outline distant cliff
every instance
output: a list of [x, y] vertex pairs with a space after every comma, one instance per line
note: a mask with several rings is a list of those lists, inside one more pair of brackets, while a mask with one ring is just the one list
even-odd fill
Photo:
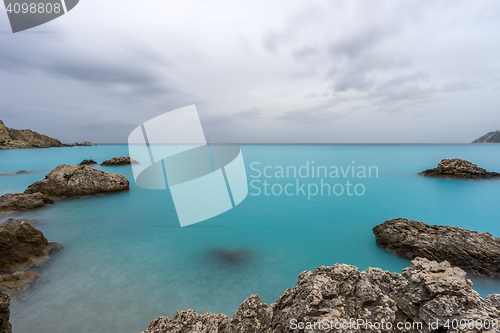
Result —
[[62, 147], [64, 145], [58, 140], [45, 135], [40, 134], [34, 131], [28, 129], [22, 130], [12, 129], [5, 126], [4, 124], [0, 119], [0, 149], [11, 149], [34, 148]]
[[500, 143], [500, 130], [496, 130], [488, 133], [485, 135], [473, 141], [472, 143]]

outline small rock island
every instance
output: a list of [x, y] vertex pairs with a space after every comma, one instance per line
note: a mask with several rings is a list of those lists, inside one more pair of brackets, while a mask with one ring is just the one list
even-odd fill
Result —
[[500, 238], [496, 238], [488, 233], [482, 233], [451, 226], [428, 225], [424, 223], [403, 218], [397, 218], [380, 224], [373, 228], [377, 244], [383, 247], [388, 251], [397, 255], [409, 258], [423, 257], [435, 261], [447, 261], [451, 264], [473, 274], [489, 276], [500, 276]]
[[500, 173], [494, 172], [490, 172], [484, 169], [477, 166], [477, 165], [465, 160], [457, 158], [451, 159], [444, 159], [440, 162], [436, 168], [432, 169], [428, 169], [420, 173], [425, 176], [446, 178], [465, 179], [481, 179], [498, 178], [500, 177]]
[[488, 133], [481, 137], [477, 139], [472, 142], [473, 144], [480, 143], [500, 143], [500, 130], [496, 130]]

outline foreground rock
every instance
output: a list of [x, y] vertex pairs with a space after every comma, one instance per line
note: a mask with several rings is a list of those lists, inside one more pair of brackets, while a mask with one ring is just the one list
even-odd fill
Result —
[[92, 165], [97, 164], [97, 162], [91, 159], [85, 159], [78, 165]]
[[496, 238], [488, 233], [482, 233], [451, 226], [442, 226], [428, 225], [421, 222], [399, 218], [387, 221], [373, 228], [377, 243], [392, 253], [412, 259], [416, 257], [424, 257], [431, 260], [441, 261], [445, 260], [469, 272], [480, 275], [500, 276], [500, 238]]
[[[472, 332], [481, 331], [481, 329], [465, 329], [449, 330], [444, 328], [447, 322], [473, 319], [484, 321], [498, 320], [500, 312], [494, 305], [500, 295], [490, 296], [486, 299], [481, 298], [478, 293], [471, 288], [472, 282], [467, 279], [464, 271], [445, 262], [439, 263], [422, 258], [417, 258], [401, 274], [387, 272], [377, 268], [369, 268], [361, 273], [357, 267], [341, 264], [317, 268], [315, 270], [302, 272], [295, 287], [289, 289], [274, 303], [269, 306], [261, 301], [258, 295], [251, 296], [243, 302], [231, 319], [221, 314], [206, 313], [200, 316], [192, 310], [178, 311], [174, 318], [160, 317], [154, 320], [143, 333], [192, 332], [218, 332], [223, 333], [246, 332], [382, 332], [375, 327], [367, 324], [385, 321], [387, 328], [390, 322], [393, 328], [384, 332]], [[327, 327], [323, 326], [314, 328], [313, 324], [324, 323]], [[435, 327], [429, 328], [428, 322], [437, 323]], [[405, 322], [410, 326], [416, 329], [404, 329]], [[402, 329], [395, 329], [399, 322], [403, 324]], [[357, 325], [357, 320], [363, 320], [363, 325]], [[306, 330], [299, 328], [302, 322]], [[488, 332], [500, 332], [498, 328]], [[421, 327], [413, 323], [422, 323]]]
[[0, 149], [9, 149], [32, 148], [38, 148], [61, 147], [64, 145], [58, 140], [45, 135], [40, 134], [34, 131], [26, 129], [27, 130], [21, 130], [13, 129], [6, 127], [0, 119]]
[[39, 192], [49, 197], [74, 197], [110, 193], [129, 190], [129, 183], [125, 176], [101, 171], [88, 166], [76, 166], [63, 164], [57, 167], [46, 175], [44, 179], [29, 186], [24, 193], [34, 193]]
[[34, 193], [30, 194], [20, 193], [12, 194], [8, 193], [0, 197], [0, 214], [10, 214], [28, 211], [29, 210], [36, 209], [44, 207], [48, 204], [54, 203], [53, 200], [40, 193]]
[[484, 169], [477, 166], [477, 165], [462, 159], [455, 158], [453, 159], [444, 159], [440, 162], [436, 168], [426, 170], [420, 173], [426, 176], [437, 177], [453, 178], [466, 179], [480, 179], [495, 178], [500, 177], [500, 173], [494, 172], [489, 172]]
[[11, 333], [12, 326], [9, 322], [10, 313], [9, 309], [10, 301], [9, 297], [5, 294], [4, 293], [0, 293], [0, 333]]
[[57, 243], [49, 243], [41, 231], [33, 227], [28, 223], [23, 220], [10, 219], [0, 224], [0, 254], [0, 273], [10, 273], [27, 269], [34, 266], [39, 266], [44, 264], [50, 259], [49, 255], [63, 247]]
[[500, 130], [496, 130], [488, 133], [485, 135], [473, 141], [472, 143], [500, 143]]
[[138, 164], [138, 162], [131, 158], [127, 156], [126, 157], [122, 156], [123, 157], [115, 157], [110, 159], [103, 162], [102, 165], [107, 166], [130, 165], [131, 164]]

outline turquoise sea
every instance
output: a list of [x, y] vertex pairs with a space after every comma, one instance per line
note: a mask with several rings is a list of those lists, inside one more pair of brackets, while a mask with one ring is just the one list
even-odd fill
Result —
[[[59, 200], [53, 206], [17, 216], [40, 220], [35, 226], [43, 231], [48, 240], [62, 244], [65, 250], [55, 255], [48, 266], [38, 270], [40, 281], [24, 300], [12, 299], [11, 320], [14, 333], [48, 333], [61, 332], [84, 333], [139, 333], [157, 316], [174, 316], [177, 310], [193, 309], [200, 313], [210, 311], [231, 316], [248, 296], [258, 293], [264, 302], [272, 303], [288, 288], [293, 287], [300, 272], [335, 263], [346, 263], [365, 269], [370, 266], [399, 273], [410, 261], [388, 253], [376, 246], [372, 228], [389, 219], [403, 217], [433, 224], [452, 225], [500, 236], [500, 180], [473, 181], [426, 178], [417, 174], [422, 170], [435, 167], [442, 158], [463, 158], [492, 171], [500, 171], [500, 145], [241, 145], [249, 181], [260, 180], [252, 184], [263, 189], [263, 182], [282, 187], [290, 183], [320, 184], [321, 178], [276, 178], [277, 166], [294, 166], [298, 169], [304, 165], [348, 167], [375, 166], [379, 174], [370, 178], [346, 177], [322, 179], [331, 185], [350, 183], [364, 185], [356, 187], [359, 195], [334, 195], [312, 196], [309, 201], [306, 195], [255, 195], [258, 191], [252, 187], [247, 198], [232, 210], [203, 222], [180, 228], [169, 190], [145, 190], [134, 185], [131, 166], [97, 167], [102, 170], [125, 175], [132, 184], [129, 192], [87, 198]], [[0, 174], [26, 170], [28, 174], [0, 177], [0, 194], [21, 192], [60, 164], [76, 164], [87, 158], [101, 162], [112, 157], [129, 155], [125, 145], [101, 145], [103, 146], [0, 151]], [[474, 277], [469, 274], [477, 291], [483, 296], [500, 291], [500, 279]], [[222, 249], [236, 251], [237, 259], [229, 260], [220, 255]], [[256, 175], [266, 167], [268, 178]]]

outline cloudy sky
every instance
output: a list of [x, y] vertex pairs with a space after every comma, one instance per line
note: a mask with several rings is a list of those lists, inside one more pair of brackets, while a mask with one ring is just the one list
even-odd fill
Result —
[[196, 104], [208, 142], [227, 141], [245, 143], [456, 143], [469, 142], [486, 133], [500, 128], [500, 4], [499, 0], [405, 1], [227, 0], [196, 1], [136, 0], [82, 0], [71, 12], [51, 22], [23, 32], [12, 34], [6, 12], [0, 13], [0, 118], [8, 127], [33, 129], [66, 142], [89, 140], [96, 143], [125, 143], [131, 130], [148, 119], [185, 105]]

